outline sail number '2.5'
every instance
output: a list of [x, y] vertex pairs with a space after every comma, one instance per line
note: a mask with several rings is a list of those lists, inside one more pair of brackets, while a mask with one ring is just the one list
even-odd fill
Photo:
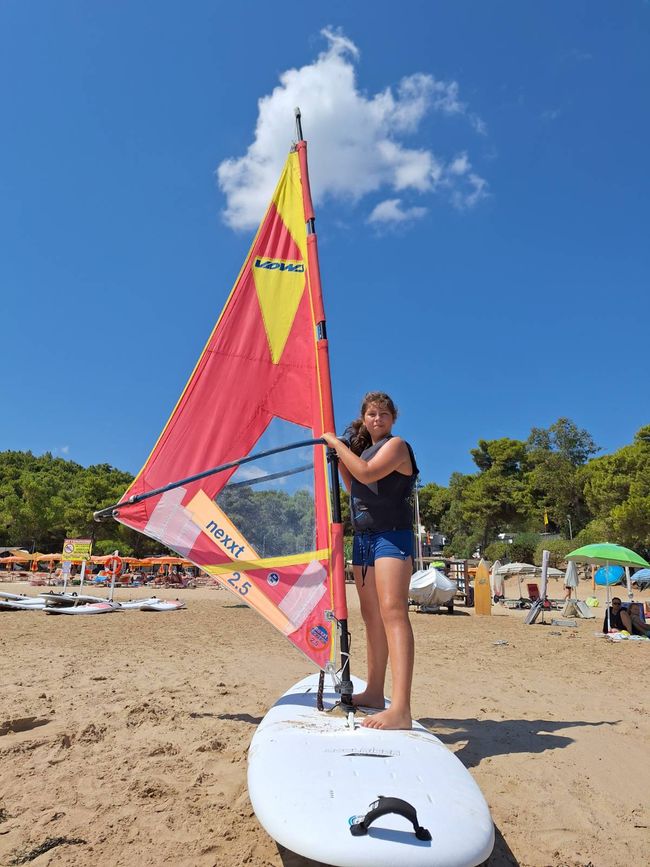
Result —
[[237, 572], [234, 572], [231, 577], [227, 579], [227, 583], [237, 591], [240, 595], [244, 596], [248, 594], [248, 592], [252, 585], [249, 581], [246, 581], [241, 584], [239, 582], [241, 578], [241, 574]]

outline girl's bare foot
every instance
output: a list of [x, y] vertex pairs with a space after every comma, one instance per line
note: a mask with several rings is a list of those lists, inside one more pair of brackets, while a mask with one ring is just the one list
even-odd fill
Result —
[[352, 698], [353, 706], [360, 707], [377, 708], [381, 709], [385, 708], [385, 699], [382, 693], [374, 693], [367, 689], [360, 693], [355, 693]]
[[409, 711], [401, 711], [390, 706], [389, 708], [379, 713], [367, 717], [361, 724], [363, 727], [390, 730], [412, 729], [412, 719]]

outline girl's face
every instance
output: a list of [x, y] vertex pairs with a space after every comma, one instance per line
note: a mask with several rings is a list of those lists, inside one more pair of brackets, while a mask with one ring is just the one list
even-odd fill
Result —
[[371, 402], [366, 409], [363, 420], [366, 427], [372, 439], [373, 443], [390, 434], [394, 421], [393, 415], [388, 408]]

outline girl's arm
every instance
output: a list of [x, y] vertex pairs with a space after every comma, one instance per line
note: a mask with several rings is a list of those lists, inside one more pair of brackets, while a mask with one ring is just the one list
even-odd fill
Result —
[[397, 471], [409, 474], [413, 471], [409, 451], [404, 441], [398, 437], [391, 438], [368, 463], [355, 454], [332, 433], [327, 432], [322, 435], [329, 446], [335, 450], [340, 460], [341, 468], [346, 467], [349, 474], [363, 484], [368, 484], [383, 478], [392, 472]]

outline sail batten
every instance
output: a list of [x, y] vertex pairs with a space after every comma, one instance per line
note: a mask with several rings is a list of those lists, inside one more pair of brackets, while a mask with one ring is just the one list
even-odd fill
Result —
[[113, 512], [116, 519], [174, 549], [253, 608], [321, 668], [332, 667], [335, 656], [335, 612], [346, 616], [342, 550], [342, 527], [333, 524], [329, 471], [322, 433], [334, 428], [327, 342], [324, 332], [324, 314], [306, 159], [306, 143], [301, 141], [288, 156], [282, 175], [233, 288], [191, 376], [146, 463]]

